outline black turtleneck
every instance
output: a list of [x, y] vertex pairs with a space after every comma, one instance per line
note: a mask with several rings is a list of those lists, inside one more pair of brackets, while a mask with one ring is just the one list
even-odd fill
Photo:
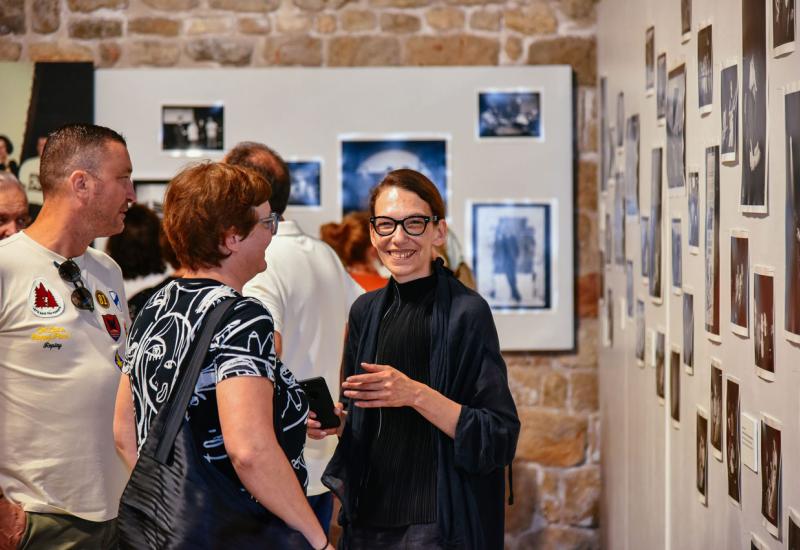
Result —
[[[368, 437], [371, 447], [367, 474], [358, 503], [360, 521], [365, 525], [379, 527], [391, 527], [434, 522], [436, 518], [436, 468], [435, 427], [410, 406], [366, 411], [372, 417], [368, 423], [373, 428]], [[430, 386], [431, 318], [435, 291], [436, 275], [425, 277], [401, 284], [392, 279], [390, 285], [391, 298], [383, 315], [378, 334], [376, 363], [390, 365], [417, 381]]]

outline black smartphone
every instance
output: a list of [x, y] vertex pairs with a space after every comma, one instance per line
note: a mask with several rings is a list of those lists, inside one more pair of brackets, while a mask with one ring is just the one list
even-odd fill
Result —
[[310, 410], [316, 414], [317, 419], [321, 424], [321, 429], [337, 428], [340, 424], [340, 419], [334, 412], [334, 405], [331, 394], [323, 377], [317, 377], [299, 381], [301, 387], [305, 393], [309, 401]]

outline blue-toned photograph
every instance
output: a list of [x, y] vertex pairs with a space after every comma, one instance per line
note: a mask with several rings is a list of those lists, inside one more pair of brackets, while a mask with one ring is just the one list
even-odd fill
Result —
[[493, 202], [488, 203], [472, 203], [471, 211], [472, 217], [471, 239], [472, 251], [472, 264], [478, 292], [486, 299], [493, 310], [550, 309], [553, 291], [551, 287], [551, 244], [554, 240], [551, 224], [551, 203], [513, 203]]
[[342, 140], [341, 145], [342, 172], [341, 174], [343, 214], [361, 210], [368, 210], [370, 192], [383, 178], [388, 172], [403, 168], [413, 169], [427, 176], [436, 186], [447, 206], [447, 139], [365, 139], [357, 140]]
[[540, 93], [532, 91], [487, 91], [479, 93], [478, 102], [479, 106], [478, 137], [483, 138], [509, 137], [518, 138], [542, 138], [542, 134]]
[[305, 160], [303, 161], [287, 161], [290, 173], [291, 184], [288, 205], [292, 206], [309, 207], [319, 207], [321, 204], [320, 192], [321, 170], [321, 162], [314, 160]]

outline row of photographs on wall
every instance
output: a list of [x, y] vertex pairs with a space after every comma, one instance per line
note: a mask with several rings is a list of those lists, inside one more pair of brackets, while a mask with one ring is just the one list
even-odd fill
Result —
[[[476, 137], [482, 140], [495, 140], [500, 138], [545, 140], [541, 112], [542, 91], [527, 89], [515, 89], [513, 90], [486, 90], [477, 92]], [[219, 101], [211, 104], [180, 104], [162, 105], [161, 110], [161, 127], [160, 138], [161, 150], [176, 155], [195, 156], [208, 153], [221, 152], [226, 149], [225, 134], [225, 105]]]

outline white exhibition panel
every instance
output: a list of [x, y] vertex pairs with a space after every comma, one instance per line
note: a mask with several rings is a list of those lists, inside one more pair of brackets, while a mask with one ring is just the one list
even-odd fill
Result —
[[[320, 224], [341, 220], [340, 139], [361, 136], [372, 138], [448, 138], [448, 221], [468, 255], [471, 248], [467, 209], [470, 202], [490, 200], [552, 202], [552, 308], [507, 312], [494, 311], [502, 349], [570, 349], [574, 347], [573, 235], [573, 148], [572, 75], [569, 66], [502, 68], [236, 69], [103, 69], [96, 71], [96, 122], [125, 134], [134, 166], [134, 180], [168, 180], [187, 163], [198, 160], [161, 151], [161, 106], [223, 104], [225, 150], [244, 140], [264, 142], [288, 159], [322, 159], [321, 206], [314, 208], [289, 207], [285, 217], [297, 220], [306, 232], [317, 236]], [[492, 90], [535, 90], [541, 93], [541, 121], [544, 139], [522, 138], [477, 139], [478, 92]], [[223, 153], [203, 154], [203, 158], [221, 159]]]

